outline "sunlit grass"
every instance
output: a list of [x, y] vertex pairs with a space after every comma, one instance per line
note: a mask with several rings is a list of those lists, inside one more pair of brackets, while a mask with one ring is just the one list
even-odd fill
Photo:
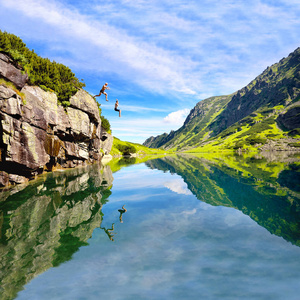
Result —
[[25, 98], [25, 94], [19, 91], [15, 85], [13, 83], [6, 80], [2, 78], [0, 78], [0, 85], [4, 85], [6, 87], [11, 89], [17, 93], [21, 98], [24, 104]]
[[134, 147], [136, 150], [136, 152], [137, 156], [148, 155], [163, 155], [167, 153], [173, 153], [173, 151], [169, 151], [160, 149], [149, 148], [140, 144], [136, 143], [126, 142], [128, 141], [122, 141], [119, 139], [115, 137], [114, 137], [112, 149], [110, 153], [113, 156], [122, 156], [122, 152], [118, 149], [119, 147], [117, 146], [121, 145], [126, 146], [126, 145]]

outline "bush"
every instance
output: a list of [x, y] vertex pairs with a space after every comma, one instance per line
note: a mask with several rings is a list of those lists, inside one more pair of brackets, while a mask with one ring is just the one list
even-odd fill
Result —
[[259, 111], [262, 115], [266, 116], [264, 115], [268, 115], [275, 112], [276, 111], [272, 108], [265, 108], [260, 111]]
[[71, 105], [70, 101], [63, 101], [61, 102], [62, 106], [67, 107], [69, 107]]
[[239, 123], [232, 125], [228, 128], [221, 132], [219, 136], [222, 138], [224, 138], [228, 136], [233, 134], [242, 130], [242, 128]]
[[236, 150], [240, 148], [244, 148], [243, 147], [245, 143], [244, 141], [238, 141], [233, 145], [232, 149]]
[[43, 58], [37, 55], [34, 50], [30, 51], [19, 37], [0, 30], [0, 51], [5, 53], [11, 57], [15, 62], [17, 64], [21, 65], [28, 75], [29, 80], [28, 84], [39, 86], [45, 90], [53, 90], [57, 95], [59, 104], [68, 105], [69, 98], [75, 94], [77, 90], [85, 86], [85, 83], [79, 81], [68, 67], [54, 61], [52, 63], [48, 58]]
[[123, 144], [119, 144], [118, 146], [117, 144], [117, 149], [121, 152], [122, 152], [123, 155], [129, 155], [135, 153], [136, 153], [136, 148], [133, 146], [128, 144], [124, 145]]
[[246, 143], [251, 145], [260, 144], [265, 144], [267, 140], [259, 137], [251, 136], [245, 139], [245, 141]]
[[110, 132], [111, 128], [109, 121], [104, 116], [100, 116], [101, 120], [101, 126], [108, 132]]
[[246, 117], [239, 122], [239, 124], [243, 126], [247, 125], [251, 126], [255, 124], [255, 120], [251, 117], [250, 116]]

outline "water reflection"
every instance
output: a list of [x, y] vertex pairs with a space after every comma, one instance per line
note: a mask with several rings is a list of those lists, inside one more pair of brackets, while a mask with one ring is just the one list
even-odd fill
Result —
[[[268, 299], [268, 288], [279, 287], [281, 296], [288, 292], [294, 296], [299, 277], [298, 248], [270, 234], [263, 228], [299, 246], [300, 195], [299, 190], [299, 158], [288, 156], [282, 159], [261, 156], [245, 157], [236, 156], [206, 157], [187, 155], [179, 155], [148, 161], [146, 169], [144, 165], [136, 165], [115, 174], [113, 194], [110, 190], [113, 179], [110, 167], [101, 168], [97, 165], [61, 173], [57, 172], [26, 186], [20, 186], [1, 194], [0, 215], [1, 294], [4, 299], [11, 299], [35, 276], [54, 266], [58, 266], [32, 280], [19, 295], [20, 300], [38, 297], [45, 299], [72, 299], [116, 299], [121, 295], [128, 299], [192, 299], [207, 298], [213, 294], [218, 296], [209, 299], [244, 298], [255, 299], [255, 295], [259, 295], [258, 299]], [[113, 164], [115, 171], [134, 162], [122, 160]], [[260, 226], [244, 215], [240, 211], [254, 219]], [[166, 174], [148, 168], [163, 170]]]
[[300, 246], [300, 161], [299, 156], [291, 155], [287, 155], [279, 157], [270, 153], [266, 155], [258, 155], [250, 157], [234, 156], [230, 155], [217, 157], [217, 156], [204, 157], [191, 155], [181, 155], [169, 157], [148, 161], [146, 165], [151, 168], [176, 173], [182, 177], [188, 186], [189, 190], [200, 200], [214, 206], [221, 206], [234, 207], [250, 217], [273, 234], [280, 236], [294, 244]]
[[100, 227], [103, 216], [101, 208], [111, 194], [110, 189], [113, 179], [110, 167], [102, 167], [96, 165], [79, 168], [63, 172], [56, 172], [44, 177], [26, 186], [19, 186], [8, 191], [3, 191], [0, 195], [0, 254], [1, 258], [0, 275], [1, 286], [0, 291], [1, 299], [13, 299], [26, 283], [34, 277], [50, 268], [69, 260], [72, 256], [81, 246], [86, 245], [95, 228]]
[[120, 214], [119, 219], [121, 224], [122, 222], [123, 224], [122, 216], [126, 211], [127, 213], [127, 209], [125, 208], [125, 204], [124, 206], [123, 204], [122, 209], [118, 209], [118, 210]]
[[113, 222], [111, 228], [99, 227], [104, 230], [104, 231], [107, 235], [110, 240], [113, 241], [114, 241], [114, 235], [117, 233], [113, 232], [114, 230], [114, 224]]

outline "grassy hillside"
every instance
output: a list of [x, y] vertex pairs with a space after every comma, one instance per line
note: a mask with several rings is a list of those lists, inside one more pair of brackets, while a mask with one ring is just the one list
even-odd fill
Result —
[[232, 95], [213, 97], [201, 101], [192, 109], [183, 126], [175, 132], [161, 136], [150, 138], [143, 143], [149, 147], [154, 146], [179, 151], [202, 152], [232, 151], [289, 150], [293, 151], [300, 150], [300, 47], [286, 58], [268, 68], [248, 85]]
[[194, 147], [200, 145], [201, 141], [206, 140], [209, 136], [208, 126], [216, 116], [222, 112], [225, 106], [231, 99], [232, 95], [227, 96], [221, 96], [213, 97], [209, 98], [197, 103], [197, 105], [192, 109], [190, 113], [186, 119], [184, 124], [181, 128], [176, 131], [172, 131], [169, 135], [165, 133], [165, 134], [149, 138], [143, 144], [149, 147], [160, 147], [164, 149], [171, 149], [175, 151], [183, 150], [190, 147]]
[[296, 129], [292, 130], [281, 130], [276, 121], [278, 117], [285, 109], [282, 105], [271, 109], [266, 108], [258, 110], [240, 121], [230, 126], [215, 137], [211, 138], [198, 147], [187, 150], [190, 152], [215, 152], [227, 150], [230, 151], [234, 151], [238, 150], [242, 151], [275, 150], [292, 150], [290, 151], [300, 150], [300, 131]]
[[166, 153], [170, 153], [170, 151], [168, 151], [161, 149], [157, 149], [149, 148], [143, 145], [136, 143], [131, 143], [126, 141], [122, 141], [114, 136], [114, 139], [112, 149], [110, 153], [113, 156], [119, 156], [136, 154], [137, 156], [150, 155], [163, 155]]

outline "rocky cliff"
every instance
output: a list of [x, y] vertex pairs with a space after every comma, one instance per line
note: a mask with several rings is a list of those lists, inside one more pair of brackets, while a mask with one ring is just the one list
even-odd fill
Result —
[[47, 92], [36, 86], [30, 86], [26, 84], [27, 77], [9, 57], [0, 53], [0, 96], [0, 186], [5, 186], [14, 183], [22, 183], [45, 171], [51, 171], [57, 168], [69, 168], [101, 160], [102, 156], [110, 152], [112, 145], [113, 137], [102, 128], [98, 107], [96, 102], [88, 93], [81, 89], [76, 94], [70, 98], [70, 106], [65, 108], [58, 104], [56, 93]]

